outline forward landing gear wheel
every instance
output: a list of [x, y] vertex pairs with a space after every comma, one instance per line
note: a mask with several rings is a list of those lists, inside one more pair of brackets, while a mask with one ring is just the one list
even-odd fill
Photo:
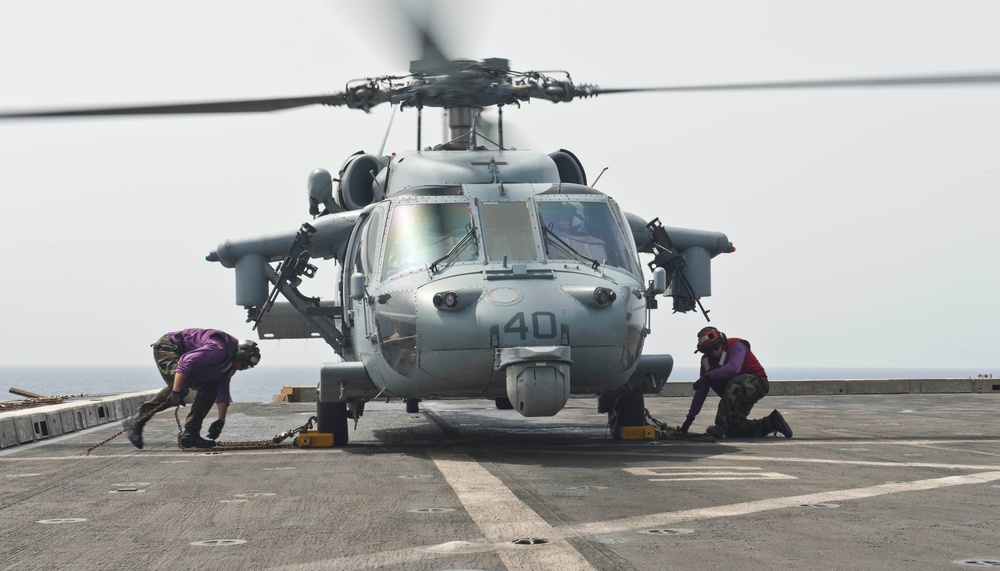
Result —
[[512, 410], [514, 407], [510, 400], [506, 397], [504, 397], [495, 399], [495, 405], [497, 409], [502, 410]]
[[409, 398], [405, 400], [406, 406], [406, 413], [419, 413], [419, 405], [420, 399], [414, 398]]
[[317, 402], [317, 425], [316, 430], [320, 433], [332, 433], [335, 447], [343, 446], [347, 444], [349, 439], [348, 432], [348, 423], [347, 406], [345, 402]]
[[608, 425], [613, 439], [621, 439], [621, 428], [627, 426], [641, 426], [645, 424], [645, 418], [644, 397], [643, 393], [639, 391], [635, 391], [622, 396], [615, 405], [614, 409], [608, 413]]

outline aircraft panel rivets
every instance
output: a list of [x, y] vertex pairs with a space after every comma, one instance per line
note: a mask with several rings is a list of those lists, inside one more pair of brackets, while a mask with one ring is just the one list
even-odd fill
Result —
[[239, 545], [247, 542], [241, 539], [218, 539], [216, 540], [210, 540], [191, 542], [190, 545], [195, 546], [206, 546], [210, 547]]
[[413, 513], [444, 513], [456, 511], [452, 508], [447, 508], [432, 507], [428, 508], [416, 508], [407, 511]]
[[46, 524], [53, 524], [76, 523], [85, 522], [88, 520], [85, 518], [52, 518], [50, 519], [37, 520], [37, 523]]
[[666, 536], [669, 535], [685, 535], [694, 533], [694, 529], [682, 528], [654, 528], [637, 532], [641, 534], [656, 535]]

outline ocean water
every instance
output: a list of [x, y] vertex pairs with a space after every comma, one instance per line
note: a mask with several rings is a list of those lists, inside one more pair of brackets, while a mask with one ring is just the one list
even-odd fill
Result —
[[[91, 396], [157, 389], [165, 386], [154, 365], [144, 366], [94, 366], [72, 367], [30, 366], [0, 366], [0, 387], [5, 393], [0, 396], [0, 401], [22, 398], [6, 391], [12, 387], [48, 396], [81, 394]], [[982, 375], [1000, 378], [1000, 369], [940, 368], [826, 368], [766, 367], [771, 380], [885, 379], [916, 378], [976, 378]], [[285, 386], [315, 386], [319, 380], [319, 365], [263, 367], [237, 373], [234, 377], [231, 388], [234, 400], [238, 402], [268, 402]], [[670, 377], [670, 381], [693, 381], [698, 377], [697, 367], [675, 367]]]

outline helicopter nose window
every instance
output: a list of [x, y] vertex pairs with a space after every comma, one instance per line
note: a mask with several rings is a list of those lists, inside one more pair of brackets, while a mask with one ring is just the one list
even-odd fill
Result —
[[624, 241], [625, 237], [606, 202], [570, 201], [538, 201], [537, 206], [541, 223], [545, 230], [545, 249], [547, 258], [553, 260], [578, 259], [593, 260], [632, 272], [636, 272], [636, 266]]
[[531, 226], [529, 206], [528, 202], [504, 202], [500, 203], [480, 203], [479, 210], [485, 245], [485, 251], [489, 261], [498, 261], [507, 256], [509, 260], [526, 261], [534, 261], [539, 259], [538, 251]]
[[468, 240], [460, 250], [452, 251], [470, 231], [471, 217], [469, 205], [465, 202], [398, 204], [392, 209], [382, 267], [382, 278], [386, 279], [401, 272], [422, 268], [451, 253], [450, 259], [454, 262], [472, 261], [478, 258], [473, 240]]

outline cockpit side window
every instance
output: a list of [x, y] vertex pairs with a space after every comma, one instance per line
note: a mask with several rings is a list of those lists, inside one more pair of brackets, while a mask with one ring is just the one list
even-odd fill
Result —
[[360, 260], [360, 269], [364, 274], [369, 275], [373, 273], [377, 247], [377, 233], [380, 217], [380, 212], [376, 210], [365, 220], [366, 226], [363, 231], [363, 238], [361, 243]]
[[499, 261], [506, 257], [510, 260], [523, 261], [535, 261], [539, 259], [538, 250], [532, 228], [530, 206], [529, 202], [502, 202], [498, 203], [479, 203], [479, 211], [485, 245], [485, 253], [489, 261]]
[[[391, 211], [385, 250], [382, 265], [382, 279], [386, 279], [401, 272], [422, 268], [447, 255], [461, 242], [470, 231], [472, 222], [469, 204], [465, 202], [448, 202], [444, 203], [410, 203], [396, 204]], [[451, 260], [455, 262], [472, 261], [478, 258], [477, 251], [472, 240], [468, 240], [466, 245], [452, 253]]]

